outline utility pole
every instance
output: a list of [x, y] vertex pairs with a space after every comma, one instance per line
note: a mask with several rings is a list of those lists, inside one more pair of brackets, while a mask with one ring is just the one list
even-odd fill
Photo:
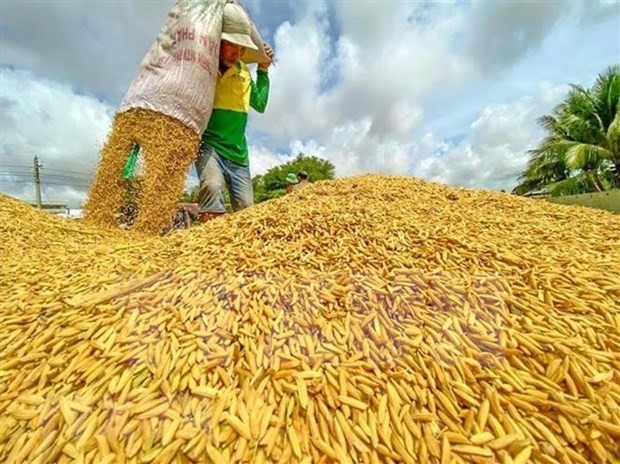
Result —
[[39, 162], [37, 157], [35, 154], [34, 161], [34, 170], [35, 190], [37, 207], [40, 209], [42, 208], [41, 191], [40, 173], [39, 170], [43, 164]]

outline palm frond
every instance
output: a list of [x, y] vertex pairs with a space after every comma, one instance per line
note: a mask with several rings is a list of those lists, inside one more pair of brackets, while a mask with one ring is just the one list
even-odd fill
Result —
[[620, 166], [620, 66], [614, 65], [599, 76], [596, 83], [590, 90], [580, 85], [571, 85], [571, 89], [563, 101], [554, 108], [551, 114], [540, 117], [537, 122], [545, 131], [547, 135], [535, 149], [528, 152], [528, 162], [519, 179], [519, 185], [514, 189], [520, 192], [548, 188], [557, 194], [570, 191], [574, 193], [604, 189], [609, 183], [606, 179], [611, 178], [615, 184], [620, 184], [620, 173], [616, 172], [611, 173], [607, 166], [612, 163], [616, 168]]
[[598, 76], [597, 80], [592, 89], [592, 94], [597, 106], [597, 111], [600, 115], [606, 128], [610, 125], [614, 118], [618, 109], [620, 98], [620, 65], [612, 65], [603, 73]]
[[607, 137], [609, 148], [612, 153], [612, 159], [616, 164], [620, 164], [620, 104], [617, 108], [615, 116], [613, 120], [609, 126], [607, 133]]
[[596, 187], [592, 178], [591, 172], [582, 172], [567, 179], [552, 183], [546, 186], [545, 191], [549, 193], [549, 195], [554, 197], [559, 196], [572, 195], [582, 193], [594, 192], [598, 190]]
[[564, 138], [568, 136], [568, 134], [564, 127], [561, 125], [559, 120], [555, 117], [551, 115], [545, 115], [537, 119], [538, 124], [548, 133], [560, 137]]
[[542, 148], [529, 151], [529, 159], [525, 169], [518, 178], [519, 184], [516, 189], [520, 194], [533, 190], [541, 190], [546, 184], [564, 179], [569, 175], [569, 171], [566, 166], [564, 160], [563, 152], [559, 152]]
[[584, 88], [578, 87], [570, 91], [566, 100], [561, 117], [561, 123], [567, 127], [570, 135], [573, 140], [586, 141], [593, 141], [599, 138], [605, 130], [603, 122], [597, 112], [596, 104], [591, 95]]
[[611, 152], [605, 148], [600, 146], [589, 144], [572, 142], [569, 144], [564, 144], [567, 148], [565, 156], [565, 161], [567, 166], [572, 169], [593, 169], [600, 165], [603, 160], [610, 160], [614, 157]]

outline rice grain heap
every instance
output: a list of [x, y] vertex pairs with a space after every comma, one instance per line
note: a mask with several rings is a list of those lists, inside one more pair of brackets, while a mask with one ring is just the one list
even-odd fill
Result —
[[620, 217], [586, 208], [562, 206], [492, 192], [463, 190], [397, 176], [363, 176], [315, 184], [290, 195], [163, 238], [147, 237], [58, 220], [6, 198], [0, 198], [0, 228], [3, 234], [0, 277], [0, 461], [5, 462], [220, 462], [591, 463], [620, 461], [620, 252]]

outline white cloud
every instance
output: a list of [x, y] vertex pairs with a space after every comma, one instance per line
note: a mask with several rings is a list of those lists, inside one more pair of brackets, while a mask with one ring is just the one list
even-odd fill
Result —
[[595, 24], [601, 21], [611, 18], [615, 18], [617, 23], [620, 16], [620, 0], [593, 0], [593, 1], [581, 3], [579, 6], [582, 8], [581, 14], [582, 20], [584, 24]]
[[515, 185], [517, 176], [524, 168], [528, 158], [527, 151], [535, 147], [544, 134], [536, 122], [539, 117], [549, 112], [562, 98], [568, 90], [567, 86], [553, 86], [547, 82], [542, 82], [533, 97], [527, 96], [508, 103], [490, 105], [484, 108], [476, 120], [471, 123], [469, 136], [457, 144], [450, 144], [438, 139], [434, 133], [427, 133], [417, 151], [420, 161], [414, 169], [415, 175], [458, 186], [512, 189]]
[[[427, 26], [422, 27], [410, 20], [422, 7], [418, 4], [399, 2], [365, 4], [364, 8], [353, 2], [338, 2], [334, 5], [337, 16], [328, 17], [326, 10], [320, 1], [296, 22], [282, 24], [275, 33], [278, 63], [283, 63], [271, 70], [272, 90], [267, 116], [254, 119], [255, 127], [271, 136], [277, 145], [303, 134], [304, 138], [329, 138], [332, 130], [349, 122], [370, 118], [371, 124], [368, 134], [383, 137], [408, 137], [424, 114], [420, 101], [425, 91], [447, 85], [455, 88], [471, 71], [471, 66], [467, 59], [450, 52], [450, 44], [455, 31], [461, 26], [461, 17], [453, 15]], [[340, 35], [335, 42], [327, 32], [338, 22]], [[443, 7], [435, 7], [437, 16], [445, 11]]]
[[[252, 173], [258, 174], [303, 152], [328, 158], [335, 166], [338, 176], [369, 172], [413, 174], [444, 182], [475, 187], [510, 188], [526, 159], [526, 152], [541, 136], [534, 119], [552, 108], [566, 89], [559, 83], [574, 82], [589, 85], [605, 60], [620, 54], [620, 45], [607, 39], [617, 32], [618, 1], [573, 2], [570, 6], [529, 2], [465, 2], [291, 1], [248, 0], [258, 26], [274, 40], [277, 62], [270, 72], [272, 92], [266, 114], [251, 115], [249, 136]], [[163, 21], [170, 4], [158, 1], [94, 2], [25, 2], [8, 2], [0, 19], [2, 79], [2, 162], [17, 156], [21, 165], [31, 165], [34, 152], [45, 160], [46, 168], [92, 172], [114, 110]], [[10, 189], [5, 179], [1, 189], [31, 196], [31, 185], [12, 183]], [[71, 197], [71, 192], [50, 190], [53, 195]], [[32, 70], [34, 76], [5, 68]], [[83, 196], [83, 190], [75, 183], [72, 190]], [[35, 31], [29, 25], [42, 24]]]
[[502, 71], [508, 65], [518, 60], [531, 50], [537, 48], [554, 27], [559, 19], [570, 12], [574, 6], [574, 2], [529, 2], [508, 1], [504, 2], [475, 2], [471, 14], [472, 20], [470, 26], [473, 32], [470, 43], [470, 53], [475, 57], [483, 71], [488, 72]]
[[[332, 162], [336, 168], [336, 175], [341, 176], [372, 172], [377, 173], [405, 173], [411, 171], [412, 163], [411, 151], [413, 147], [413, 143], [404, 143], [389, 139], [384, 140], [377, 136], [370, 134], [372, 123], [369, 117], [358, 121], [350, 121], [333, 129], [327, 136], [320, 139], [312, 138], [304, 140], [292, 139], [283, 153], [276, 154], [265, 147], [251, 147], [252, 174], [260, 174], [270, 167], [287, 161], [301, 153], [318, 156]], [[258, 169], [254, 159], [259, 159]]]
[[[398, 2], [374, 3], [370, 7], [361, 8], [354, 2], [337, 2], [338, 19], [341, 23], [341, 37], [336, 60], [339, 64], [341, 84], [330, 93], [331, 102], [344, 119], [372, 118], [370, 134], [397, 139], [409, 136], [424, 115], [423, 101], [428, 93], [432, 94], [447, 86], [457, 87], [471, 76], [471, 65], [466, 57], [454, 53], [451, 47], [454, 36], [462, 26], [462, 16], [458, 10], [450, 13], [447, 4], [426, 5], [419, 3]], [[411, 20], [423, 14], [432, 15], [434, 21], [426, 23]]]
[[[411, 19], [427, 13], [424, 6], [403, 2], [365, 3], [363, 9], [353, 2], [335, 2], [336, 16], [326, 17], [328, 11], [320, 1], [296, 22], [282, 24], [275, 34], [279, 64], [271, 71], [272, 89], [267, 114], [251, 118], [252, 127], [266, 134], [276, 146], [287, 145], [292, 157], [300, 151], [326, 157], [336, 165], [338, 174], [353, 174], [359, 172], [407, 172], [411, 167], [412, 135], [424, 115], [423, 101], [427, 95], [446, 87], [455, 92], [473, 70], [467, 58], [450, 52], [450, 45], [454, 35], [463, 24], [460, 13], [438, 18], [449, 11], [446, 5], [432, 6], [436, 21], [424, 25]], [[337, 25], [340, 33], [338, 39], [330, 37], [328, 31]]]
[[327, 25], [324, 18], [324, 10], [321, 2], [317, 2], [297, 24], [286, 22], [279, 27], [275, 34], [275, 44], [277, 49], [276, 64], [270, 71], [271, 91], [267, 115], [252, 119], [256, 128], [269, 134], [275, 144], [281, 144], [297, 134], [303, 133], [309, 135], [322, 132], [326, 127], [327, 118], [323, 100], [320, 96], [320, 86], [326, 62], [326, 52], [329, 48], [329, 38], [326, 31]]
[[70, 86], [85, 89], [92, 94], [104, 95], [114, 103], [118, 102], [136, 73], [139, 64], [162, 26], [172, 2], [157, 0], [122, 1], [57, 1], [3, 1], [0, 23], [3, 38], [0, 47], [0, 65], [26, 69], [49, 79], [66, 83]]
[[110, 128], [113, 111], [111, 107], [90, 96], [76, 94], [71, 87], [36, 77], [29, 73], [0, 69], [0, 94], [2, 101], [0, 156], [0, 171], [2, 175], [2, 191], [29, 200], [34, 200], [34, 189], [31, 174], [35, 154], [43, 164], [41, 175], [44, 199], [70, 201], [73, 205], [82, 201], [97, 164], [98, 154]]
[[[555, 5], [477, 3], [470, 7], [455, 3], [363, 2], [341, 2], [333, 4], [337, 15], [328, 19], [338, 23], [339, 37], [327, 37], [326, 20], [319, 9], [293, 23], [284, 24], [277, 33], [279, 50], [294, 51], [294, 59], [284, 56], [289, 73], [284, 79], [275, 69], [272, 90], [275, 104], [270, 103], [267, 113], [254, 120], [255, 127], [273, 138], [279, 147], [288, 139], [289, 157], [301, 151], [325, 157], [335, 164], [338, 175], [372, 172], [405, 172], [443, 182], [474, 187], [511, 188], [527, 160], [527, 150], [532, 149], [543, 134], [535, 120], [553, 107], [566, 92], [565, 86], [543, 79], [535, 89], [531, 82], [511, 83], [485, 78], [484, 73], [507, 69], [536, 51], [561, 18], [574, 14], [579, 8], [562, 9]], [[450, 127], [450, 120], [464, 122], [457, 131], [465, 135], [456, 143], [433, 129], [433, 124], [425, 120], [425, 132], [418, 131], [430, 109], [438, 127]], [[451, 96], [466, 96], [467, 110], [450, 105]], [[501, 98], [501, 84], [511, 96], [506, 100]], [[443, 112], [434, 107], [439, 101], [447, 103]], [[320, 91], [327, 83], [328, 91]], [[326, 50], [336, 50], [329, 56]], [[300, 55], [308, 60], [300, 62]]]
[[290, 156], [281, 153], [279, 154], [274, 152], [268, 148], [260, 145], [254, 145], [250, 147], [251, 159], [251, 166], [250, 166], [252, 175], [263, 174], [271, 168], [283, 163], [289, 160]]

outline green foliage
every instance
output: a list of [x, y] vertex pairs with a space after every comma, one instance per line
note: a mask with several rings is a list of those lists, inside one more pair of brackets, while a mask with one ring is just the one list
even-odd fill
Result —
[[198, 203], [199, 187], [200, 186], [195, 186], [188, 190], [184, 191], [180, 201], [184, 203]]
[[257, 175], [252, 179], [254, 192], [254, 198], [256, 203], [264, 201], [284, 195], [287, 184], [285, 179], [288, 173], [291, 172], [296, 174], [302, 170], [308, 172], [309, 182], [314, 182], [318, 180], [333, 179], [335, 174], [335, 168], [333, 164], [327, 160], [314, 156], [308, 156], [300, 153], [296, 158], [286, 163], [272, 168], [263, 175]]
[[[309, 177], [309, 181], [313, 182], [318, 180], [333, 179], [335, 168], [331, 162], [314, 156], [307, 156], [303, 154], [299, 154], [296, 158], [286, 163], [272, 168], [263, 175], [255, 175], [252, 180], [254, 195], [254, 201], [257, 203], [279, 197], [285, 194], [286, 183], [285, 179], [288, 173], [291, 172], [296, 174], [300, 171], [306, 171]], [[180, 201], [187, 203], [198, 203], [199, 186], [195, 186], [189, 190], [185, 191]], [[229, 193], [227, 189], [223, 189], [224, 201], [228, 212], [232, 211]]]
[[591, 89], [586, 89], [578, 85], [573, 85], [565, 100], [556, 107], [551, 115], [542, 116], [538, 121], [548, 134], [539, 147], [529, 152], [530, 158], [525, 170], [519, 178], [520, 183], [513, 192], [521, 195], [531, 191], [541, 190], [555, 196], [606, 190], [620, 186], [620, 66], [614, 65], [601, 74]]

